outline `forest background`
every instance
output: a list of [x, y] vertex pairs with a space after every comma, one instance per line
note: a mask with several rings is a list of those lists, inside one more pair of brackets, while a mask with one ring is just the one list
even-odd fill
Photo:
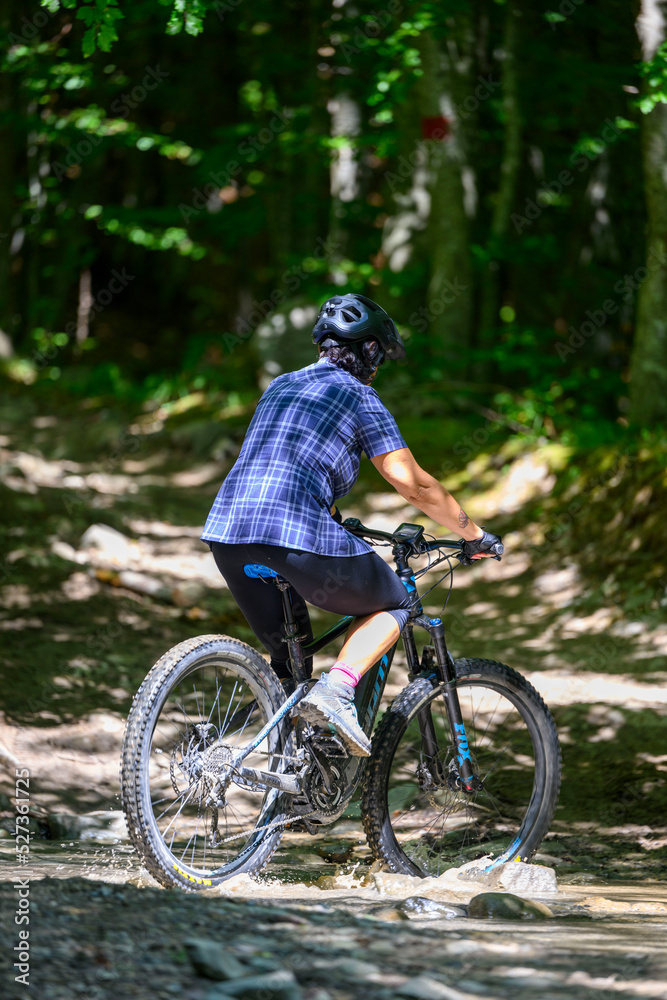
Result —
[[[667, 53], [663, 4], [619, 0], [510, 0], [376, 1], [161, 0], [5, 2], [0, 12], [0, 326], [4, 549], [1, 578], [11, 590], [36, 577], [60, 581], [70, 572], [53, 538], [73, 547], [96, 519], [126, 532], [131, 514], [200, 527], [217, 484], [235, 456], [258, 397], [273, 376], [315, 359], [309, 332], [321, 301], [338, 290], [367, 293], [392, 313], [408, 346], [407, 359], [382, 369], [376, 385], [421, 463], [464, 497], [474, 498], [515, 468], [520, 500], [499, 508], [494, 530], [528, 530], [531, 564], [576, 565], [593, 608], [603, 604], [646, 621], [660, 621], [667, 598], [664, 449], [667, 408]], [[182, 476], [195, 465], [205, 470], [176, 492], [122, 486], [122, 476], [164, 470]], [[365, 468], [358, 497], [381, 486]]]

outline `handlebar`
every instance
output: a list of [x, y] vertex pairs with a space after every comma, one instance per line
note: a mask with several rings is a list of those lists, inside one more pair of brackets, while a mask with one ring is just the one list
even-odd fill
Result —
[[[453, 550], [459, 550], [453, 554], [464, 564], [471, 564], [472, 560], [468, 559], [462, 552], [462, 540], [438, 539], [429, 542], [422, 538], [423, 528], [417, 525], [403, 525], [393, 532], [388, 532], [364, 526], [358, 518], [349, 517], [342, 522], [342, 526], [351, 533], [359, 537], [385, 542], [394, 546], [404, 545], [410, 548], [413, 555], [418, 556], [437, 549], [447, 548]], [[504, 545], [500, 542], [496, 542], [488, 551], [491, 556], [499, 560], [504, 551]], [[411, 533], [408, 529], [413, 529]]]

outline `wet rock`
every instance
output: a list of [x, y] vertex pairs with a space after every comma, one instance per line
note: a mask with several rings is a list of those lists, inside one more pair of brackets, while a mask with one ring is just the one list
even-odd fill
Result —
[[396, 995], [403, 997], [416, 998], [416, 1000], [471, 1000], [471, 995], [455, 989], [427, 976], [419, 976], [396, 989]]
[[438, 902], [427, 897], [413, 896], [406, 899], [398, 905], [397, 910], [410, 919], [453, 919], [467, 916], [464, 907]]
[[225, 947], [216, 941], [202, 938], [189, 938], [183, 942], [186, 953], [196, 972], [200, 975], [210, 979], [219, 980], [233, 980], [246, 976], [247, 970]]
[[222, 1000], [229, 997], [236, 997], [242, 1000], [267, 1000], [267, 996], [274, 1000], [300, 1000], [302, 994], [294, 974], [288, 970], [278, 970], [262, 975], [246, 977], [228, 981], [209, 990], [205, 995], [205, 1000]]
[[487, 892], [476, 895], [472, 898], [468, 906], [468, 916], [472, 918], [501, 919], [543, 919], [554, 916], [552, 912], [545, 904], [534, 901], [524, 899], [511, 893]]
[[112, 842], [129, 839], [123, 813], [118, 810], [100, 810], [81, 815], [65, 813], [53, 813], [48, 816], [48, 826], [50, 839], [57, 840], [92, 840], [100, 842]]
[[447, 882], [455, 872], [459, 881], [472, 881], [481, 886], [491, 889], [501, 888], [509, 892], [544, 894], [559, 892], [554, 869], [546, 866], [516, 861], [507, 862], [487, 872], [482, 869], [492, 860], [488, 858], [468, 863], [455, 870], [449, 870], [440, 879]]
[[324, 891], [332, 890], [336, 888], [336, 878], [332, 875], [325, 875], [319, 877], [314, 884], [318, 888]]
[[559, 892], [554, 869], [543, 865], [529, 864], [522, 862], [509, 862], [499, 867], [498, 884], [508, 892], [544, 894]]

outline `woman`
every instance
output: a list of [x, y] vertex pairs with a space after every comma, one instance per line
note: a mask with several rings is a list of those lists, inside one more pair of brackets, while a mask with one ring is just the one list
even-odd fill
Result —
[[417, 465], [394, 420], [371, 385], [382, 362], [405, 357], [405, 348], [392, 320], [380, 306], [362, 295], [347, 294], [330, 298], [322, 306], [313, 331], [313, 342], [319, 346], [319, 359], [311, 365], [275, 378], [261, 397], [236, 462], [223, 483], [206, 522], [202, 538], [209, 543], [217, 565], [252, 630], [271, 654], [271, 664], [281, 679], [291, 676], [281, 632], [282, 606], [279, 589], [244, 573], [246, 563], [264, 564], [288, 580], [294, 589], [294, 612], [302, 634], [313, 637], [306, 602], [334, 613], [356, 616], [335, 664], [297, 705], [297, 713], [314, 725], [333, 725], [353, 755], [369, 756], [371, 742], [358, 724], [354, 701], [355, 686], [366, 671], [395, 643], [410, 614], [410, 599], [400, 580], [368, 543], [350, 534], [330, 515], [333, 503], [348, 493], [357, 479], [362, 450], [399, 494], [445, 528], [462, 533], [469, 558], [480, 558], [499, 539], [474, 524], [441, 484]]

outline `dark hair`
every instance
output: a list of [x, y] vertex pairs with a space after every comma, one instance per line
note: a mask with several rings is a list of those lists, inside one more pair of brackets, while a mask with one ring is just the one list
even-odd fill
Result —
[[[320, 349], [320, 356], [324, 356], [343, 370], [356, 377], [365, 384], [369, 384], [373, 381], [379, 365], [377, 359], [383, 353], [378, 342], [373, 338], [356, 343], [356, 351], [347, 344], [340, 343], [335, 346], [328, 346]], [[384, 358], [380, 359], [381, 364]]]

